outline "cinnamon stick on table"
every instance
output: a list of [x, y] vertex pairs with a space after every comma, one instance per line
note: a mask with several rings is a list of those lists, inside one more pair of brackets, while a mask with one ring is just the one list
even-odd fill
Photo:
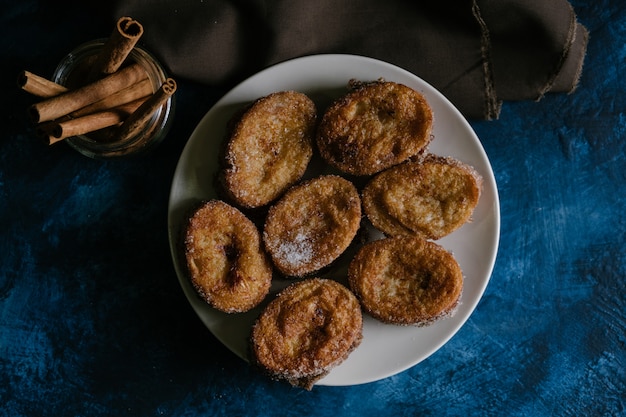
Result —
[[171, 78], [167, 78], [156, 92], [151, 96], [133, 113], [122, 123], [116, 135], [116, 141], [124, 141], [138, 134], [155, 112], [175, 93], [177, 86], [175, 80]]
[[34, 104], [30, 107], [29, 112], [34, 122], [38, 123], [53, 120], [71, 113], [75, 111], [105, 98], [115, 93], [141, 81], [148, 77], [145, 69], [138, 64], [132, 64], [104, 78], [79, 88], [42, 101]]
[[137, 21], [129, 17], [121, 17], [117, 22], [113, 31], [103, 46], [91, 68], [89, 77], [89, 81], [93, 81], [115, 72], [120, 68], [142, 35], [143, 33], [143, 26]]

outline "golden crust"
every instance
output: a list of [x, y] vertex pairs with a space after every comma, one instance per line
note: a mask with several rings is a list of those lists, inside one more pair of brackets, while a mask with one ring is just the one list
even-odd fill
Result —
[[275, 266], [284, 276], [299, 277], [311, 274], [329, 265], [347, 249], [359, 229], [361, 220], [361, 204], [358, 192], [351, 182], [341, 177], [333, 175], [324, 175], [307, 181], [293, 187], [277, 202], [269, 209], [263, 232], [263, 240]]
[[479, 200], [482, 186], [482, 178], [472, 167], [450, 157], [441, 157], [430, 154], [419, 162], [410, 162], [390, 168], [374, 177], [364, 188], [362, 194], [364, 212], [373, 225], [387, 235], [391, 236], [404, 235], [418, 235], [431, 239], [438, 239], [456, 230], [469, 220]]
[[285, 380], [294, 385], [310, 390], [315, 382], [344, 360], [360, 344], [362, 337], [362, 314], [358, 300], [346, 287], [332, 280], [316, 278], [312, 278], [292, 284], [271, 301], [256, 321], [251, 334], [251, 360], [274, 379]]
[[371, 175], [404, 161], [424, 151], [431, 140], [433, 113], [425, 98], [418, 92], [402, 84], [382, 81], [364, 84], [333, 103], [326, 111], [321, 120], [317, 135], [317, 144], [321, 155], [329, 164], [346, 173], [354, 175]]
[[364, 310], [373, 317], [385, 323], [405, 325], [428, 325], [441, 318], [452, 313], [457, 304], [463, 288], [463, 274], [453, 255], [435, 243], [415, 236], [387, 238], [371, 242], [362, 247], [350, 264], [348, 274], [349, 285], [359, 299]]
[[317, 114], [315, 103], [304, 94], [293, 91], [283, 91], [270, 94], [255, 101], [234, 124], [224, 150], [223, 167], [220, 173], [220, 179], [227, 196], [233, 203], [245, 208], [257, 208], [268, 204], [277, 198], [290, 186], [299, 180], [304, 173], [312, 156]]
[[192, 284], [199, 295], [210, 305], [218, 310], [230, 313], [247, 311], [259, 304], [269, 292], [272, 276], [272, 269], [270, 261], [262, 250], [259, 231], [253, 223], [237, 209], [219, 200], [212, 200], [202, 204], [191, 216], [187, 225], [184, 245], [186, 263]]

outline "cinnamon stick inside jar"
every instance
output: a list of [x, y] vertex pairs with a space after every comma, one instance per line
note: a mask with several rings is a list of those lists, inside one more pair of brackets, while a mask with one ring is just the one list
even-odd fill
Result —
[[115, 72], [120, 68], [143, 34], [143, 26], [137, 21], [129, 17], [121, 17], [117, 22], [115, 28], [103, 46], [95, 61], [92, 65], [88, 79], [92, 81]]
[[148, 77], [145, 69], [140, 64], [132, 64], [104, 78], [79, 88], [48, 99], [32, 105], [29, 111], [32, 120], [37, 123], [53, 120], [66, 115], [105, 98], [143, 80]]
[[67, 92], [67, 88], [51, 81], [45, 78], [28, 71], [24, 71], [19, 74], [17, 83], [21, 89], [35, 96], [43, 98], [50, 98], [58, 95]]
[[144, 98], [140, 98], [131, 102], [109, 109], [87, 114], [83, 116], [75, 118], [71, 118], [58, 122], [52, 122], [51, 126], [47, 129], [49, 133], [49, 143], [52, 144], [69, 137], [87, 134], [102, 129], [118, 125], [122, 123], [142, 105], [148, 99]]
[[[78, 117], [104, 110], [111, 109], [148, 96], [153, 93], [152, 83], [148, 77], [138, 83], [125, 88], [113, 94], [69, 114], [68, 117]], [[23, 71], [18, 78], [18, 84], [25, 91], [39, 97], [49, 98], [57, 96], [68, 91], [66, 87], [60, 85], [27, 71]]]
[[57, 67], [51, 81], [24, 70], [18, 77], [18, 86], [24, 91], [43, 99], [29, 108], [29, 114], [36, 127], [36, 131], [51, 144], [66, 139], [66, 143], [85, 155], [95, 158], [102, 158], [132, 154], [145, 149], [161, 141], [169, 129], [173, 108], [173, 94], [176, 89], [175, 80], [168, 79], [164, 70], [155, 58], [137, 43], [143, 32], [143, 27], [139, 22], [128, 17], [123, 17], [118, 20], [114, 31], [107, 40], [96, 40], [80, 45], [66, 56]]
[[[146, 122], [142, 129], [136, 130], [136, 135], [120, 140], [118, 134], [121, 125], [117, 122], [110, 127], [65, 138], [63, 142], [88, 157], [99, 159], [127, 156], [146, 151], [160, 142], [169, 130], [171, 124], [174, 106], [174, 97], [170, 95]], [[120, 105], [125, 101], [139, 97], [148, 98], [161, 88], [167, 77], [164, 69], [150, 53], [137, 44], [130, 52], [122, 69], [113, 74], [117, 74], [132, 65], [138, 65], [144, 69], [146, 78], [110, 96], [53, 121], [40, 124], [41, 128], [46, 128], [44, 137], [48, 143], [54, 143], [57, 139], [50, 130], [54, 123], [65, 122], [68, 117], [75, 118], [82, 117], [87, 113], [103, 110], [110, 106]], [[85, 67], [89, 67], [100, 54], [106, 40], [95, 40], [81, 45], [67, 55], [57, 68], [52, 78], [55, 83], [65, 86], [84, 85], [84, 81], [89, 71], [84, 71]], [[108, 79], [111, 75], [95, 82], [96, 83]], [[81, 123], [89, 121], [85, 118]], [[119, 100], [113, 100], [117, 96]], [[59, 130], [55, 133], [59, 136]]]
[[92, 113], [118, 107], [134, 101], [141, 98], [146, 98], [152, 94], [153, 94], [153, 86], [151, 81], [148, 77], [141, 81], [89, 105], [82, 108], [71, 113], [71, 117], [80, 117]]
[[[152, 82], [147, 78], [122, 90], [94, 103], [53, 121], [40, 123], [35, 131], [50, 145], [72, 136], [89, 134], [95, 131], [120, 124], [142, 104], [153, 92]], [[66, 92], [67, 88], [28, 71], [23, 71], [18, 78], [18, 83], [24, 91], [40, 97], [53, 97]]]
[[177, 85], [174, 79], [168, 78], [155, 93], [151, 96], [134, 112], [122, 123], [116, 135], [118, 141], [124, 141], [135, 136], [143, 129], [147, 122], [166, 101], [170, 99], [177, 89]]

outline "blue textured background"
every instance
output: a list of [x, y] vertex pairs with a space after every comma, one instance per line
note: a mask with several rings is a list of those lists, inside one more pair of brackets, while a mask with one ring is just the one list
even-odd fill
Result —
[[100, 162], [87, 159], [64, 145], [47, 147], [36, 141], [24, 110], [33, 100], [17, 90], [13, 81], [21, 69], [48, 76], [62, 56], [81, 42], [109, 34], [114, 16], [67, 1], [2, 1], [0, 32], [3, 90], [1, 102], [0, 177], [0, 416], [170, 415], [175, 416], [408, 415], [607, 416], [626, 415], [626, 138], [626, 8], [623, 1], [572, 1], [580, 20], [590, 31], [590, 43], [580, 87], [573, 95], [551, 95], [539, 102], [505, 103], [500, 121], [472, 122], [492, 162], [501, 198], [502, 231], [500, 249], [491, 281], [475, 313], [453, 339], [430, 358], [405, 372], [378, 382], [349, 387], [316, 387], [309, 393], [264, 379], [227, 350], [203, 327], [181, 292], [170, 260], [166, 224], [168, 191], [178, 157], [195, 124], [224, 92], [181, 81], [175, 122], [169, 137], [152, 155], [137, 160]]

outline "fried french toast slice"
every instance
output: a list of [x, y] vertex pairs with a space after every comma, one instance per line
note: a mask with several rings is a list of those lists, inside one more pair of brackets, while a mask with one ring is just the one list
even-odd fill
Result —
[[368, 83], [352, 83], [354, 89], [331, 104], [322, 117], [317, 133], [316, 140], [321, 156], [332, 166], [347, 174], [361, 176], [374, 174], [408, 159], [423, 152], [431, 141], [431, 134], [433, 122], [433, 113], [424, 96], [408, 86], [393, 82], [377, 81]]
[[222, 188], [225, 192], [226, 197], [236, 205], [245, 208], [256, 208], [264, 206], [276, 199], [289, 187], [298, 181], [304, 174], [313, 154], [314, 138], [317, 119], [317, 111], [314, 102], [305, 94], [294, 91], [279, 91], [260, 98], [247, 108], [232, 124], [223, 151], [222, 166], [219, 177]]
[[286, 277], [303, 277], [311, 274], [329, 265], [346, 250], [358, 232], [361, 222], [361, 201], [356, 187], [348, 180], [336, 175], [323, 175], [306, 181], [291, 188], [268, 211], [263, 232], [263, 241], [276, 269]]
[[472, 214], [479, 201], [482, 187], [482, 178], [473, 167], [451, 157], [443, 157], [430, 154], [419, 161], [408, 162], [391, 168], [380, 173], [368, 182], [362, 192], [363, 210], [373, 225], [387, 235], [391, 236], [404, 235], [418, 235], [435, 240], [445, 236], [456, 230], [470, 220]]
[[293, 385], [310, 390], [314, 383], [347, 358], [350, 353], [359, 345], [362, 339], [362, 313], [358, 300], [348, 288], [333, 280], [317, 278], [309, 278], [290, 285], [268, 304], [255, 323], [251, 335], [251, 362], [255, 364], [273, 379], [286, 381]]
[[268, 294], [271, 286], [272, 270], [270, 261], [262, 248], [260, 234], [256, 226], [239, 210], [220, 200], [211, 200], [201, 204], [189, 218], [185, 233], [184, 252], [187, 268], [192, 285], [203, 300], [216, 309], [228, 313], [234, 313], [247, 311], [258, 305]]
[[364, 310], [376, 319], [389, 324], [422, 326], [431, 324], [440, 319], [453, 313], [463, 289], [463, 275], [460, 267], [452, 254], [434, 242], [416, 236], [404, 236], [377, 240], [364, 245], [350, 263], [348, 271], [349, 286], [359, 299]]

